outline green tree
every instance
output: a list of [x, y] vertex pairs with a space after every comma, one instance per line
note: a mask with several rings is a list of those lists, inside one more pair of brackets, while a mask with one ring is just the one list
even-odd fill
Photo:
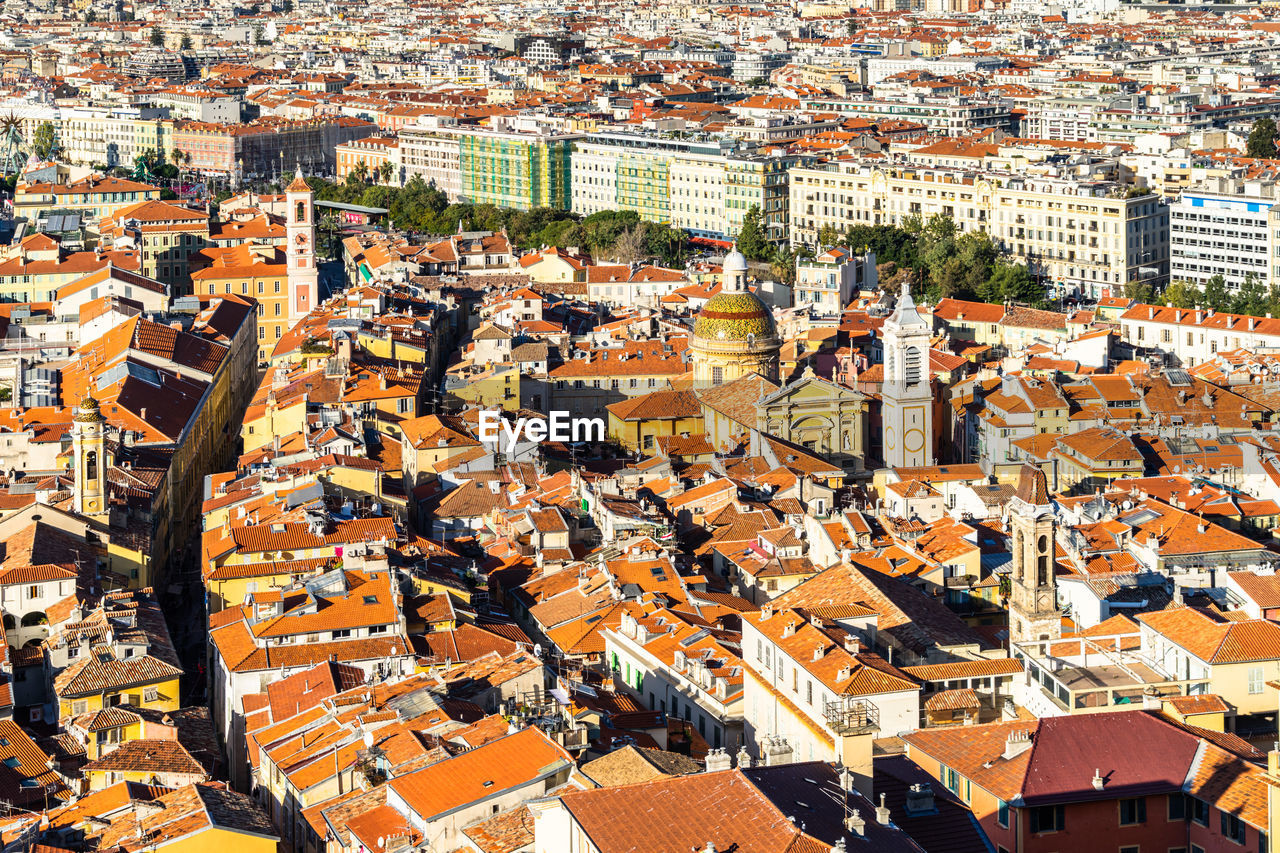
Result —
[[149, 35], [149, 41], [152, 46], [163, 46], [164, 42], [164, 33], [158, 28], [160, 27], [153, 26]]
[[1161, 295], [1163, 301], [1177, 308], [1193, 308], [1203, 303], [1203, 295], [1198, 287], [1191, 283], [1183, 280], [1173, 280], [1165, 289]]
[[1246, 143], [1246, 155], [1255, 158], [1271, 158], [1276, 156], [1276, 148], [1277, 126], [1275, 120], [1269, 116], [1255, 119]]
[[1232, 303], [1232, 297], [1224, 278], [1221, 274], [1214, 274], [1205, 284], [1202, 300], [1205, 307], [1215, 311], [1228, 311]]
[[1137, 279], [1125, 283], [1121, 289], [1123, 296], [1128, 299], [1141, 303], [1150, 303], [1154, 297], [1154, 290], [1149, 280]]
[[999, 302], [1006, 301], [1024, 303], [1038, 306], [1045, 302], [1045, 289], [1032, 276], [1025, 265], [1014, 263], [1001, 259], [996, 265], [987, 284], [988, 301]]
[[829, 223], [822, 226], [819, 230], [817, 236], [817, 240], [819, 248], [824, 250], [829, 249], [835, 246], [839, 243], [840, 237], [839, 233], [835, 227]]
[[582, 223], [586, 238], [585, 242], [590, 251], [595, 252], [606, 251], [612, 248], [623, 233], [638, 226], [640, 222], [639, 214], [634, 211], [600, 211], [585, 218]]
[[984, 292], [992, 275], [1000, 256], [999, 252], [989, 235], [983, 232], [971, 231], [959, 235], [955, 241], [956, 258], [961, 262], [961, 272], [955, 284], [955, 291], [960, 297], [968, 299], [985, 299]]
[[181, 38], [180, 43], [180, 51], [188, 51], [192, 49], [192, 41], [189, 34], [184, 33]]
[[84, 22], [88, 24], [96, 23], [97, 19], [97, 15], [96, 11], [91, 8], [86, 13], [84, 17]]
[[[956, 254], [956, 223], [949, 217], [938, 214], [918, 226], [916, 234], [916, 251], [919, 265], [923, 273], [923, 281], [917, 283], [919, 287], [954, 288], [957, 281], [963, 276], [963, 270], [952, 261]], [[917, 229], [913, 221], [907, 231]]]
[[759, 206], [753, 205], [746, 213], [737, 239], [738, 249], [748, 260], [757, 261], [765, 261], [771, 257], [772, 251], [764, 231]]
[[1244, 282], [1231, 299], [1230, 312], [1256, 316], [1262, 316], [1270, 310], [1270, 293], [1256, 274], [1249, 273]]
[[38, 160], [45, 161], [52, 159], [58, 153], [58, 145], [55, 126], [49, 121], [44, 121], [37, 126], [33, 134], [32, 145], [32, 151]]
[[791, 247], [782, 246], [777, 249], [770, 264], [771, 273], [776, 280], [783, 284], [790, 286], [794, 284], [796, 277], [796, 265], [799, 256]]

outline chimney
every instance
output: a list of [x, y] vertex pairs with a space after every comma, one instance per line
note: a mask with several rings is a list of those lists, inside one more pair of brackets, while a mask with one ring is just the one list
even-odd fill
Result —
[[1148, 686], [1143, 692], [1143, 706], [1144, 710], [1161, 710], [1163, 704], [1162, 699], [1158, 691], [1153, 687]]
[[934, 797], [930, 784], [925, 783], [911, 785], [907, 794], [905, 806], [906, 813], [912, 817], [937, 813]]
[[751, 769], [752, 765], [752, 760], [744, 745], [740, 747], [736, 757], [739, 769]]
[[859, 810], [854, 809], [846, 820], [846, 826], [849, 832], [858, 837], [863, 837], [865, 834], [865, 821], [861, 816]]
[[1006, 746], [1002, 755], [1005, 760], [1009, 760], [1020, 755], [1031, 747], [1032, 743], [1030, 732], [1025, 731], [1014, 731], [1009, 734], [1006, 741]]
[[844, 648], [851, 654], [856, 655], [860, 653], [860, 643], [857, 637], [852, 635], [847, 635], [844, 639]]
[[764, 750], [764, 766], [776, 766], [792, 763], [792, 749], [784, 736], [765, 737]]
[[732, 758], [724, 748], [712, 749], [707, 755], [705, 761], [705, 772], [715, 772], [732, 769]]
[[879, 824], [887, 826], [891, 823], [890, 811], [885, 804], [885, 794], [881, 792], [880, 800], [880, 804], [876, 809], [876, 819]]
[[1105, 780], [1100, 773], [1100, 769], [1095, 769], [1095, 774], [1092, 780], [1092, 785], [1094, 789], [1100, 791], [1104, 789], [1105, 784]]
[[812, 661], [816, 661], [821, 660], [824, 655], [825, 650], [825, 646], [820, 642], [815, 645]]

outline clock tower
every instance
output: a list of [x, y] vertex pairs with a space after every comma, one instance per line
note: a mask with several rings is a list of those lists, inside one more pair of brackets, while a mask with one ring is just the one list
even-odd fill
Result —
[[1057, 639], [1061, 636], [1061, 611], [1058, 607], [1055, 571], [1056, 555], [1055, 537], [1056, 525], [1045, 475], [1038, 467], [1026, 462], [1021, 469], [1017, 492], [1009, 502], [1008, 526], [1012, 537], [1012, 567], [1009, 608], [1009, 634], [1011, 642], [1017, 642]]
[[314, 193], [306, 182], [299, 165], [293, 180], [286, 189], [287, 215], [287, 258], [288, 316], [290, 321], [297, 321], [318, 305], [318, 273], [315, 250]]
[[884, 367], [884, 382], [882, 388], [882, 413], [883, 461], [888, 468], [930, 466], [934, 465], [932, 420], [933, 397], [930, 375], [930, 346], [931, 326], [919, 314], [905, 283], [894, 311], [885, 321], [882, 328], [882, 343]]

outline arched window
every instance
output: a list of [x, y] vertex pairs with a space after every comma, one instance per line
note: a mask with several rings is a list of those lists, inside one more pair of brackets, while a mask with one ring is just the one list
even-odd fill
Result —
[[296, 203], [295, 216], [295, 221], [299, 223], [306, 223], [306, 204], [303, 200]]
[[922, 361], [922, 356], [920, 348], [915, 346], [907, 347], [905, 355], [904, 371], [903, 380], [908, 386], [917, 384], [921, 381]]
[[92, 450], [86, 453], [85, 458], [85, 477], [89, 480], [93, 480], [97, 478], [98, 464], [97, 452]]
[[1037, 548], [1038, 560], [1037, 585], [1042, 586], [1049, 584], [1049, 568], [1051, 555], [1048, 553], [1049, 543], [1048, 536], [1040, 535]]

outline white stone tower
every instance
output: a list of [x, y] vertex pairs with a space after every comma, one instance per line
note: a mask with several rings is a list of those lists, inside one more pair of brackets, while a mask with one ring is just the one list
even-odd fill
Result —
[[894, 311], [883, 325], [884, 382], [882, 392], [882, 427], [884, 464], [890, 468], [934, 465], [932, 414], [933, 396], [930, 378], [929, 347], [931, 327], [919, 314], [905, 283]]

